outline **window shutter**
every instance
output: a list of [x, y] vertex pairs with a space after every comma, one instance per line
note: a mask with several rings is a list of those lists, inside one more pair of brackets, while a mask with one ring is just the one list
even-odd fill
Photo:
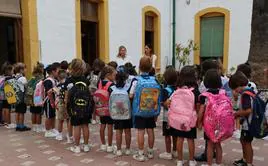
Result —
[[0, 0], [0, 16], [12, 17], [19, 18], [21, 17], [21, 11], [20, 0]]
[[87, 0], [82, 0], [80, 1], [81, 7], [81, 19], [87, 21], [97, 22], [98, 20], [98, 3], [94, 1], [92, 2], [91, 2]]

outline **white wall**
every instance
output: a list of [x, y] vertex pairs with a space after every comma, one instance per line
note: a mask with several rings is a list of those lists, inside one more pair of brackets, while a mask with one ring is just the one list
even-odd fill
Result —
[[142, 8], [148, 5], [155, 7], [161, 14], [161, 69], [163, 70], [166, 65], [166, 56], [171, 57], [172, 52], [171, 47], [171, 14], [171, 10], [170, 5], [171, 1], [167, 0], [109, 0], [109, 24], [110, 60], [115, 60], [118, 52], [118, 47], [121, 45], [125, 45], [128, 51], [128, 55], [132, 63], [138, 66], [139, 60], [143, 54], [142, 49]]
[[59, 62], [63, 60], [69, 61], [74, 58], [76, 54], [75, 17], [75, 0], [37, 0], [38, 29], [38, 33], [41, 46], [41, 61], [46, 64], [58, 61]]
[[[190, 39], [194, 39], [194, 18], [196, 13], [206, 8], [213, 7], [220, 7], [228, 9], [230, 12], [230, 29], [229, 56], [228, 69], [238, 64], [243, 63], [247, 60], [249, 51], [250, 43], [251, 28], [252, 8], [253, 0], [201, 0], [191, 0], [190, 5], [187, 5], [185, 0], [177, 0], [177, 11], [176, 13], [177, 19], [176, 37], [177, 43], [186, 43]], [[191, 56], [192, 61], [194, 56]]]

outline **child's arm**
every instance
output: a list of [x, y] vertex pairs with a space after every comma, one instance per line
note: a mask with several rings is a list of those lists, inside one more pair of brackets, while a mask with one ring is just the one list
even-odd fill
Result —
[[198, 112], [198, 128], [201, 129], [202, 127], [203, 118], [205, 109], [205, 105], [203, 104], [201, 104]]
[[249, 108], [245, 110], [240, 110], [236, 112], [235, 113], [235, 117], [245, 117], [249, 116], [252, 112], [252, 110], [253, 109]]

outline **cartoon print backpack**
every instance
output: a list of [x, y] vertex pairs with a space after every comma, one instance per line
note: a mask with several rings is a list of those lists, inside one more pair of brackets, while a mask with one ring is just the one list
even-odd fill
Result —
[[72, 88], [68, 91], [68, 105], [69, 109], [68, 114], [73, 117], [82, 118], [88, 117], [91, 116], [92, 113], [93, 103], [91, 96], [89, 92], [89, 89], [86, 83], [81, 81], [80, 82], [76, 82]]
[[202, 93], [202, 97], [203, 96], [207, 97], [206, 109], [204, 115], [203, 123], [205, 134], [209, 137], [211, 141], [215, 143], [223, 141], [231, 137], [233, 134], [235, 122], [235, 118], [234, 116], [232, 103], [229, 97], [227, 97], [225, 91], [220, 89], [219, 94], [213, 94], [208, 92]]
[[96, 75], [92, 72], [91, 71], [90, 78], [89, 83], [90, 81], [89, 89], [92, 95], [95, 93], [98, 88], [98, 82], [100, 77], [100, 73], [97, 75]]
[[33, 106], [34, 104], [33, 100], [34, 98], [34, 93], [36, 86], [36, 84], [40, 81], [36, 78], [34, 77], [30, 79], [26, 87], [25, 94], [25, 99], [24, 97], [25, 104], [29, 106]]
[[94, 96], [93, 98], [95, 103], [96, 115], [101, 116], [110, 116], [109, 109], [109, 99], [110, 95], [108, 91], [109, 87], [111, 86], [112, 82], [107, 82], [105, 86], [103, 88], [102, 83], [100, 80], [98, 87], [98, 88], [94, 94]]
[[5, 99], [5, 94], [4, 89], [5, 81], [5, 77], [4, 76], [0, 76], [0, 101], [6, 100]]
[[23, 102], [24, 100], [24, 93], [20, 87], [25, 85], [20, 85], [22, 84], [18, 81], [19, 77], [15, 78], [12, 78], [5, 81], [4, 90], [6, 99], [7, 99], [8, 104], [19, 104]]
[[[44, 82], [46, 80], [43, 80], [39, 81], [36, 85], [36, 87], [34, 93], [34, 106], [39, 107], [43, 107], [43, 106], [45, 102], [48, 98], [49, 97], [45, 97], [45, 93]], [[51, 81], [52, 81], [52, 82], [55, 86], [55, 82], [52, 78], [48, 77], [47, 79]]]
[[65, 108], [64, 107], [64, 103], [65, 93], [64, 86], [63, 84], [59, 84], [56, 88], [54, 88], [56, 98], [55, 99], [55, 106], [57, 110], [57, 111], [62, 112], [63, 112]]
[[133, 101], [133, 114], [134, 116], [145, 117], [155, 117], [159, 115], [160, 114], [161, 106], [160, 101], [161, 103], [160, 95], [161, 97], [161, 87], [154, 77], [147, 75], [137, 76], [137, 83]]
[[195, 108], [195, 97], [193, 92], [193, 88], [190, 88], [185, 87], [177, 89], [173, 94], [172, 93], [170, 107], [168, 113], [168, 122], [171, 127], [181, 131], [189, 131], [196, 126], [197, 116], [197, 114]]
[[113, 91], [110, 96], [109, 103], [109, 109], [111, 118], [115, 120], [127, 120], [131, 118], [131, 106], [130, 102], [129, 95], [126, 88], [118, 88], [115, 86], [113, 86], [112, 89]]
[[[168, 110], [164, 108], [163, 115], [163, 120], [164, 122], [168, 122]], [[173, 92], [173, 88], [172, 90], [171, 86], [167, 86], [165, 89], [168, 93], [168, 97], [172, 97], [171, 96]]]
[[246, 89], [246, 90], [242, 92], [242, 95], [246, 94], [250, 96], [253, 100], [252, 113], [252, 119], [250, 124], [247, 118], [247, 121], [249, 125], [249, 131], [253, 137], [254, 136], [256, 138], [262, 138], [268, 135], [268, 128], [266, 116], [267, 115], [266, 110], [267, 106], [267, 102], [264, 101], [260, 98], [259, 93], [257, 94], [256, 95], [252, 89]]

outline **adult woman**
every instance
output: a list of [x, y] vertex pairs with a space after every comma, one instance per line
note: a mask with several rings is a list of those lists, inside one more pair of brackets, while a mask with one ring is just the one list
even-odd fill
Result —
[[148, 44], [146, 45], [145, 46], [145, 53], [144, 51], [145, 55], [143, 56], [147, 56], [151, 59], [152, 63], [152, 67], [155, 68], [156, 67], [156, 63], [157, 57], [154, 53], [153, 50], [152, 45]]
[[118, 53], [116, 61], [118, 65], [119, 66], [123, 65], [128, 62], [129, 62], [129, 60], [127, 56], [127, 50], [125, 46], [120, 46], [118, 50]]

